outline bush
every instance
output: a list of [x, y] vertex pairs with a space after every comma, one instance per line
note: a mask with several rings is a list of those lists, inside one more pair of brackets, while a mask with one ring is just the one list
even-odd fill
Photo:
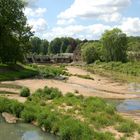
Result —
[[75, 95], [73, 93], [69, 92], [64, 95], [67, 97], [74, 97]]
[[46, 97], [48, 99], [52, 99], [61, 97], [62, 95], [61, 91], [60, 91], [56, 88], [49, 88], [46, 86], [43, 91], [42, 96]]
[[127, 121], [122, 123], [117, 127], [117, 129], [119, 132], [128, 133], [132, 133], [137, 129], [137, 125], [133, 122], [130, 120]]
[[37, 119], [37, 116], [40, 111], [40, 109], [37, 105], [31, 104], [30, 104], [27, 102], [24, 108], [24, 109], [21, 114], [21, 118], [26, 122], [31, 122]]
[[108, 132], [102, 133], [104, 132], [94, 132], [94, 138], [97, 140], [115, 140], [114, 136], [112, 136], [114, 135]]
[[26, 97], [30, 96], [30, 92], [29, 88], [25, 87], [23, 87], [20, 92], [20, 96], [22, 97]]
[[60, 139], [63, 140], [91, 140], [93, 139], [92, 136], [91, 130], [84, 124], [82, 124], [82, 122], [69, 118], [66, 119], [62, 121], [64, 122], [61, 122], [60, 131]]
[[6, 112], [16, 115], [16, 117], [20, 117], [22, 110], [23, 112], [24, 106], [23, 104], [18, 102], [19, 101], [14, 100], [10, 100], [5, 98], [0, 97], [0, 113], [5, 112]]

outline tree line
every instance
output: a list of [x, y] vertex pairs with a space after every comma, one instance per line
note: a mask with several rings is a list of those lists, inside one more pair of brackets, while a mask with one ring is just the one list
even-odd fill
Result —
[[31, 37], [30, 43], [31, 41], [31, 46], [30, 53], [37, 54], [44, 54], [42, 55], [51, 54], [67, 53], [73, 53], [73, 52], [76, 48], [81, 42], [81, 40], [77, 39], [76, 39], [69, 37], [56, 38], [50, 42], [49, 41], [45, 39], [45, 41], [43, 38], [43, 40], [38, 37], [33, 37], [32, 39]]
[[131, 60], [139, 60], [140, 50], [140, 37], [129, 37], [119, 29], [117, 28], [110, 30], [105, 31], [102, 35], [101, 39], [97, 41], [92, 40], [92, 41], [85, 40], [83, 41], [69, 37], [66, 37], [56, 38], [50, 42], [45, 39], [43, 39], [43, 40], [38, 37], [33, 37], [33, 32], [31, 32], [31, 28], [27, 23], [27, 19], [23, 11], [25, 7], [26, 3], [20, 0], [0, 0], [0, 63], [15, 63], [18, 61], [22, 62], [24, 60], [24, 56], [28, 53], [37, 54], [42, 54], [44, 55], [49, 54], [69, 53], [73, 53], [76, 48], [81, 48], [82, 57], [84, 61], [88, 63], [92, 63], [97, 60], [104, 61], [120, 61], [125, 62]]
[[[140, 37], [132, 37], [134, 36], [129, 37], [119, 29], [117, 28], [115, 28], [111, 30], [106, 30], [102, 35], [101, 39], [97, 42], [87, 42], [83, 44], [81, 44], [80, 49], [81, 47], [82, 56], [83, 60], [88, 63], [92, 63], [96, 61], [97, 60], [99, 60], [103, 62], [118, 61], [124, 62], [131, 61], [139, 61], [140, 59]], [[133, 57], [131, 56], [133, 53]]]

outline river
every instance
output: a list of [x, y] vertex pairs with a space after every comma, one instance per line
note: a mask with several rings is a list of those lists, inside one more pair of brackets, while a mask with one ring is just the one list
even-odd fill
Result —
[[46, 133], [42, 132], [39, 128], [34, 126], [30, 124], [23, 123], [11, 124], [6, 123], [2, 117], [0, 115], [0, 140], [57, 140], [57, 138], [53, 135]]

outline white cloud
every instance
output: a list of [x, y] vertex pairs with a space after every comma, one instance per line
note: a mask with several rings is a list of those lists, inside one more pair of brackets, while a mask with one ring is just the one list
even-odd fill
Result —
[[37, 7], [36, 4], [38, 0], [23, 0], [25, 1], [29, 4], [25, 7], [24, 12], [24, 13], [28, 20], [27, 21], [28, 24], [32, 27], [32, 31], [34, 31], [36, 35], [40, 35], [44, 33], [47, 29], [47, 22], [44, 16], [45, 12], [46, 14], [47, 9], [45, 8]]
[[62, 12], [58, 15], [58, 18], [63, 19], [75, 18], [79, 17], [84, 18], [97, 18], [102, 19], [106, 21], [108, 21], [110, 15], [110, 19], [113, 21], [118, 19], [119, 16], [120, 18], [120, 11], [126, 7], [131, 3], [131, 0], [97, 0], [75, 0], [73, 4], [69, 8]]
[[46, 31], [47, 27], [47, 23], [45, 19], [41, 18], [37, 19], [30, 19], [28, 20], [28, 24], [33, 27], [32, 30], [33, 31], [37, 33], [41, 33], [45, 31]]
[[119, 28], [123, 30], [123, 31], [129, 35], [133, 35], [136, 36], [140, 35], [140, 18], [136, 17], [135, 18], [127, 17], [129, 18], [124, 18], [121, 24], [121, 25], [118, 26]]
[[101, 24], [95, 24], [93, 25], [86, 26], [80, 25], [72, 25], [65, 27], [55, 27], [50, 31], [47, 33], [43, 34], [43, 38], [45, 38], [49, 40], [51, 40], [55, 38], [56, 37], [71, 37], [83, 39], [95, 39], [100, 37], [103, 32], [107, 29], [109, 29], [112, 27]]
[[72, 18], [73, 19], [66, 19], [68, 20], [63, 19], [59, 19], [57, 22], [58, 25], [68, 25], [76, 23], [74, 22], [76, 21]]
[[27, 17], [41, 17], [46, 13], [47, 9], [45, 8], [39, 8], [33, 9], [28, 7], [24, 9], [26, 10], [24, 12]]
[[99, 19], [104, 20], [106, 22], [113, 22], [120, 21], [121, 17], [122, 18], [121, 14], [116, 12], [117, 13], [113, 13], [109, 15], [110, 14], [106, 14], [99, 16]]

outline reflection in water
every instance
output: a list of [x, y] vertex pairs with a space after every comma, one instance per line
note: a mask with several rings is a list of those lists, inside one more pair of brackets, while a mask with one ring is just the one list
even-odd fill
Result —
[[21, 123], [15, 124], [11, 124], [5, 123], [1, 116], [0, 117], [0, 140], [56, 140], [58, 139], [54, 136], [50, 134], [43, 133], [39, 128], [33, 126], [33, 125]]
[[129, 100], [125, 100], [118, 104], [117, 106], [117, 110], [121, 112], [133, 111], [140, 110], [140, 99], [127, 99]]

